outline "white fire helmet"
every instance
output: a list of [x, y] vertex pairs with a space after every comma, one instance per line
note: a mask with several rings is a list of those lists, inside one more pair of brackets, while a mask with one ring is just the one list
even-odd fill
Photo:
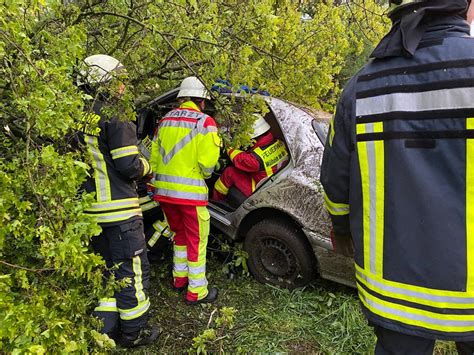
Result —
[[195, 76], [187, 77], [182, 81], [177, 97], [177, 98], [186, 97], [195, 98], [210, 99], [210, 95], [202, 82]]
[[260, 114], [255, 113], [253, 114], [256, 118], [256, 122], [255, 120], [253, 127], [253, 132], [251, 136], [251, 138], [255, 138], [265, 133], [270, 130], [270, 126], [266, 121]]
[[87, 57], [84, 61], [84, 67], [81, 71], [80, 79], [79, 77], [78, 82], [79, 85], [85, 84], [94, 85], [101, 84], [105, 83], [109, 81], [113, 78], [113, 73], [118, 71], [125, 72], [125, 66], [116, 59], [108, 55], [101, 54], [97, 54]]

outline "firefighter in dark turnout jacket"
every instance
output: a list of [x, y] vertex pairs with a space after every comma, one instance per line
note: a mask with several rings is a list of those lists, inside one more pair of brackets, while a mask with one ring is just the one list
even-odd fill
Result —
[[[93, 55], [85, 59], [85, 68], [82, 72], [82, 88], [96, 97], [77, 124], [80, 138], [90, 156], [94, 171], [84, 185], [86, 192], [95, 192], [96, 200], [86, 212], [95, 217], [102, 228], [102, 233], [91, 240], [92, 249], [103, 257], [108, 268], [118, 267], [112, 271], [118, 280], [129, 278], [131, 283], [118, 291], [110, 298], [102, 299], [94, 313], [104, 320], [103, 332], [115, 339], [124, 347], [131, 347], [148, 344], [158, 337], [158, 328], [148, 326], [147, 322], [150, 303], [148, 296], [149, 276], [149, 267], [143, 230], [142, 212], [136, 190], [136, 180], [151, 172], [148, 162], [140, 156], [137, 146], [136, 128], [133, 123], [104, 114], [105, 100], [113, 104], [119, 100], [125, 86], [113, 78], [125, 69], [116, 59], [106, 55]], [[106, 85], [118, 87], [108, 88], [108, 94], [102, 90]]]
[[469, 27], [466, 21], [467, 0], [392, 1], [389, 15], [393, 23], [392, 29], [372, 54], [373, 59], [347, 85], [337, 107], [335, 116], [331, 124], [323, 160], [321, 179], [325, 192], [325, 202], [333, 223], [336, 250], [349, 255], [353, 240], [357, 284], [363, 310], [378, 337], [375, 354], [432, 354], [435, 339], [455, 340], [460, 353], [472, 354], [474, 350], [474, 50], [474, 39], [469, 36]]

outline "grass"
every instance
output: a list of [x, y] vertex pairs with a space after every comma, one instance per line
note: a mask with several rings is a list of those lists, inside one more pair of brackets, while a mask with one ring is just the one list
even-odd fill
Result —
[[[171, 289], [171, 261], [152, 265], [152, 275], [150, 295], [153, 312], [152, 323], [159, 324], [163, 331], [158, 341], [151, 346], [130, 351], [116, 350], [116, 353], [153, 354], [200, 353], [198, 352], [219, 353], [351, 354], [372, 354], [375, 343], [375, 338], [360, 310], [355, 290], [320, 280], [303, 289], [289, 291], [258, 283], [250, 276], [241, 275], [231, 279], [223, 272], [224, 266], [223, 261], [210, 253], [208, 260], [208, 278], [211, 285], [216, 285], [219, 289], [219, 298], [215, 304], [191, 306], [186, 305], [183, 298], [185, 293], [179, 294]], [[457, 354], [452, 343], [438, 342], [434, 353], [438, 355]]]

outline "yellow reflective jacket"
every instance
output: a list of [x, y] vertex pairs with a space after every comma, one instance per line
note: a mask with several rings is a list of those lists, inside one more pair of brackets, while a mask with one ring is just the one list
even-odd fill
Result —
[[208, 197], [208, 189], [204, 179], [210, 177], [218, 161], [221, 142], [217, 132], [217, 127], [213, 118], [203, 112], [191, 101], [187, 101], [178, 108], [169, 112], [160, 122], [152, 144], [150, 162], [153, 170], [156, 174], [154, 184], [157, 201], [177, 204], [203, 206], [207, 205]]

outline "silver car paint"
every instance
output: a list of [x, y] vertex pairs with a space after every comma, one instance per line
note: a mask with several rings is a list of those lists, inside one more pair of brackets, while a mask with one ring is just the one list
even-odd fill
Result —
[[291, 156], [291, 162], [284, 170], [272, 178], [272, 182], [268, 181], [242, 204], [236, 211], [229, 213], [210, 203], [209, 207], [213, 224], [232, 239], [239, 239], [239, 226], [248, 214], [262, 208], [269, 208], [279, 210], [289, 216], [299, 225], [311, 244], [318, 263], [318, 271], [321, 277], [351, 286], [355, 286], [353, 260], [333, 252], [330, 237], [331, 224], [323, 203], [323, 190], [319, 181], [320, 169], [324, 148], [311, 125], [313, 119], [328, 123], [329, 115], [323, 112], [307, 109], [276, 98], [265, 98], [282, 130]]

